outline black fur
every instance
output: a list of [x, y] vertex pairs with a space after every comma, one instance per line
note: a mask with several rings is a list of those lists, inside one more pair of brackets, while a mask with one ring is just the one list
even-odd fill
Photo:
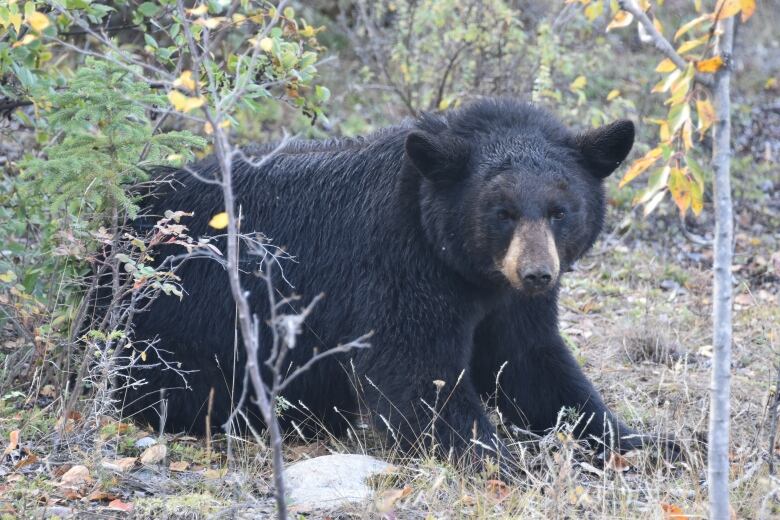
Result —
[[[484, 100], [442, 115], [433, 115], [359, 139], [291, 143], [259, 169], [239, 161], [233, 173], [243, 217], [242, 230], [261, 231], [297, 259], [284, 264], [284, 274], [295, 289], [276, 279], [277, 290], [302, 295], [301, 306], [321, 292], [326, 296], [307, 321], [304, 332], [289, 361], [293, 367], [304, 363], [315, 350], [327, 349], [373, 330], [370, 348], [319, 363], [289, 388], [284, 397], [295, 405], [300, 400], [332, 429], [339, 431], [345, 422], [333, 409], [355, 411], [356, 394], [347, 374], [351, 359], [377, 425], [391, 424], [404, 447], [413, 443], [428, 426], [435, 397], [434, 380], [446, 381], [439, 402], [445, 401], [436, 429], [440, 446], [464, 450], [474, 435], [490, 446], [495, 433], [481, 401], [494, 395], [496, 373], [505, 361], [497, 402], [505, 418], [538, 432], [552, 426], [561, 407], [571, 407], [594, 416], [582, 433], [603, 436], [608, 418], [617, 432], [630, 432], [609, 411], [573, 359], [557, 330], [557, 283], [544, 294], [532, 295], [511, 287], [495, 265], [508, 248], [513, 221], [551, 222], [562, 272], [592, 245], [602, 226], [605, 199], [600, 181], [624, 159], [633, 142], [633, 126], [627, 121], [577, 137], [541, 108], [510, 100]], [[135, 321], [136, 339], [156, 338], [187, 369], [200, 371], [188, 376], [191, 390], [168, 390], [168, 430], [202, 431], [210, 387], [217, 390], [211, 424], [220, 426], [230, 412], [229, 390], [233, 376], [234, 307], [224, 269], [215, 261], [191, 260], [179, 272], [187, 293], [183, 300], [163, 296]], [[196, 212], [187, 223], [193, 236], [213, 234], [206, 222], [223, 208], [220, 190], [178, 172], [178, 188], [164, 191], [149, 202], [148, 214], [161, 214], [166, 209]], [[157, 389], [182, 385], [170, 372], [156, 369], [139, 372], [150, 384], [128, 395], [126, 408], [157, 424]], [[262, 281], [248, 273], [243, 279], [258, 317], [268, 317], [268, 301]], [[205, 176], [213, 175], [217, 167], [213, 157], [193, 166]], [[236, 381], [239, 388], [244, 364], [240, 358]], [[260, 344], [266, 349], [271, 340], [266, 330]], [[257, 156], [271, 150], [267, 147], [253, 150]]]

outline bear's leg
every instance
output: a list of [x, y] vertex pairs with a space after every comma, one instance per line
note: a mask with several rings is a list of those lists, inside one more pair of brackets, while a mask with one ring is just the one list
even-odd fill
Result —
[[[448, 344], [439, 337], [428, 343], [406, 339], [391, 343], [381, 339], [373, 341], [376, 346], [361, 354], [358, 369], [362, 377], [362, 387], [376, 426], [387, 433], [388, 439], [397, 442], [404, 451], [416, 452], [420, 449], [429, 449], [435, 441], [439, 454], [446, 457], [452, 452], [456, 458], [464, 456], [480, 459], [486, 456], [501, 459], [507, 452], [496, 436], [495, 428], [486, 415], [483, 405], [467, 371], [468, 357], [465, 353], [467, 346], [460, 350], [456, 341]], [[392, 343], [393, 349], [381, 347]]]
[[472, 361], [473, 379], [478, 391], [497, 405], [504, 419], [521, 427], [540, 433], [554, 426], [562, 409], [567, 408], [582, 416], [574, 433], [583, 438], [594, 436], [622, 451], [641, 447], [644, 439], [615, 417], [606, 406], [598, 392], [584, 374], [559, 334], [554, 299], [516, 299], [490, 316], [477, 327]]

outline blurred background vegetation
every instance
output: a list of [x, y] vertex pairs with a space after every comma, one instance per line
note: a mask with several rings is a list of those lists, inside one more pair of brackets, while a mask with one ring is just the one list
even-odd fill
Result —
[[[351, 136], [364, 134], [427, 110], [444, 110], [483, 95], [513, 95], [547, 106], [576, 129], [596, 126], [618, 118], [630, 118], [640, 123], [635, 158], [654, 146], [659, 121], [667, 119], [662, 96], [649, 92], [662, 76], [653, 70], [662, 57], [634, 26], [604, 32], [611, 18], [609, 2], [595, 2], [582, 10], [581, 2], [500, 0], [475, 1], [437, 0], [357, 1], [318, 0], [288, 3], [304, 40], [311, 39], [316, 80], [318, 97], [270, 88], [262, 96], [246, 100], [233, 115], [232, 137], [238, 144], [277, 139], [285, 132], [304, 137]], [[3, 301], [4, 309], [19, 298], [32, 298], [51, 309], [67, 296], [54, 281], [85, 273], [83, 263], [72, 261], [87, 250], [78, 240], [85, 223], [103, 224], [111, 201], [121, 201], [125, 210], [134, 206], [122, 191], [142, 180], [144, 166], [184, 159], [197, 134], [207, 136], [201, 126], [184, 118], [167, 117], [160, 123], [163, 88], [141, 84], [127, 76], [109, 84], [84, 77], [118, 48], [133, 55], [140, 62], [174, 64], [180, 41], [172, 2], [119, 1], [106, 4], [84, 0], [67, 0], [56, 10], [42, 2], [9, 2], [0, 9], [0, 91], [1, 139], [0, 230], [3, 246], [0, 264], [4, 291], [23, 291]], [[780, 54], [775, 15], [780, 2], [761, 3], [760, 14], [738, 29], [734, 97], [735, 190], [738, 201], [768, 193], [778, 180], [776, 161], [780, 151], [780, 109], [778, 105]], [[86, 120], [68, 105], [68, 96], [107, 106], [104, 125], [118, 118], [114, 110], [135, 110], [128, 116], [139, 132], [113, 157], [84, 149], [74, 153], [80, 135]], [[669, 0], [651, 10], [666, 32], [697, 16], [697, 1]], [[234, 28], [220, 32], [217, 61], [235, 65], [234, 45], [247, 32]], [[636, 184], [617, 190], [615, 179], [610, 180], [610, 202], [624, 216], [642, 188]], [[100, 48], [85, 30], [64, 13], [70, 11], [89, 21], [93, 30], [112, 38], [116, 49]], [[688, 214], [688, 225], [705, 237], [711, 228], [710, 210], [697, 219]], [[675, 226], [671, 206], [651, 218], [663, 228]], [[36, 10], [49, 13], [39, 33], [29, 21]], [[213, 15], [228, 14], [229, 2], [208, 2]], [[696, 148], [700, 161], [709, 162], [709, 137]], [[144, 145], [153, 134], [165, 144], [151, 151]], [[311, 99], [317, 110], [301, 108], [301, 99]], [[50, 159], [69, 149], [58, 167]], [[660, 242], [677, 237], [663, 232], [656, 237]], [[110, 169], [115, 171], [99, 183], [92, 182]], [[199, 156], [209, 153], [208, 145], [195, 150]], [[0, 325], [6, 326], [8, 312], [3, 310]], [[61, 312], [72, 313], [72, 300]], [[107, 169], [104, 161], [120, 161]], [[135, 106], [122, 107], [119, 98]], [[66, 315], [55, 323], [64, 327]], [[705, 192], [705, 207], [712, 198]]]

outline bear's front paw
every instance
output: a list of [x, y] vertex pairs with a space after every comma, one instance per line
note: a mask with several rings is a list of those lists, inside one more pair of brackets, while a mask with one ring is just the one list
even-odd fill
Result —
[[650, 434], [632, 433], [621, 437], [616, 450], [620, 453], [625, 453], [629, 451], [636, 450], [654, 451], [663, 459], [671, 463], [683, 461], [687, 459], [686, 451], [683, 445], [674, 435], [669, 433], [655, 434]]

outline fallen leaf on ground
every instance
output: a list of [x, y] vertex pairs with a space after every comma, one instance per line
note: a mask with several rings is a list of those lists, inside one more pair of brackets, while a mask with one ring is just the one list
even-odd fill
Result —
[[171, 462], [169, 466], [169, 470], [176, 472], [181, 472], [186, 471], [189, 467], [189, 462], [185, 461], [179, 461], [175, 462]]
[[117, 499], [117, 495], [103, 490], [96, 490], [91, 493], [87, 498], [87, 500], [92, 501], [112, 501]]
[[3, 458], [18, 448], [20, 434], [20, 430], [12, 430], [9, 435], [9, 445], [5, 449], [3, 453]]
[[683, 510], [679, 507], [673, 504], [661, 503], [660, 505], [664, 513], [664, 520], [688, 520], [688, 516], [684, 514]]
[[14, 465], [14, 470], [20, 469], [28, 465], [38, 462], [38, 457], [25, 448], [26, 456], [21, 460]]
[[118, 499], [115, 499], [110, 502], [107, 507], [110, 510], [116, 510], [126, 512], [132, 512], [133, 508], [133, 504], [124, 502]]
[[461, 504], [468, 507], [476, 504], [476, 500], [473, 496], [469, 495], [463, 495], [460, 500]]
[[146, 449], [141, 455], [139, 459], [142, 464], [148, 465], [152, 465], [157, 464], [163, 460], [167, 454], [167, 449], [166, 445], [162, 444], [156, 444]]
[[223, 469], [206, 469], [203, 474], [206, 479], [216, 479], [223, 478], [227, 473], [227, 468]]
[[617, 472], [624, 472], [629, 470], [631, 466], [628, 460], [623, 456], [617, 453], [613, 452], [607, 462], [606, 466], [607, 468]]
[[59, 484], [60, 486], [77, 487], [92, 481], [88, 467], [81, 465], [75, 465], [62, 475], [61, 480]]
[[101, 466], [105, 469], [113, 471], [122, 472], [126, 472], [134, 467], [138, 459], [137, 457], [126, 457], [119, 459], [112, 460], [108, 459], [104, 459], [101, 463]]
[[505, 499], [510, 493], [510, 489], [507, 484], [500, 480], [493, 479], [486, 482], [486, 487], [487, 491], [491, 496], [493, 498], [500, 501]]
[[394, 507], [396, 502], [412, 493], [413, 489], [412, 487], [408, 485], [401, 489], [396, 489], [398, 488], [383, 491], [379, 494], [375, 502], [375, 506], [378, 513], [389, 513]]

